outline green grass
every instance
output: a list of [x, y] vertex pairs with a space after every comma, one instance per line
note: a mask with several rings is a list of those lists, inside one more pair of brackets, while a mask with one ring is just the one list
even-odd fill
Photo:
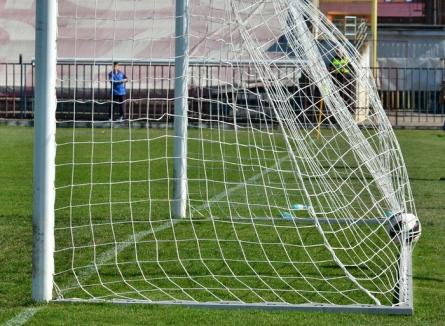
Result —
[[[445, 141], [445, 134], [440, 131], [403, 131], [396, 132], [407, 164], [417, 208], [423, 227], [423, 235], [414, 252], [414, 302], [416, 311], [414, 317], [406, 317], [286, 312], [215, 310], [180, 307], [163, 307], [139, 305], [127, 306], [113, 305], [51, 304], [38, 312], [31, 320], [31, 324], [87, 324], [192, 324], [238, 324], [255, 323], [260, 325], [305, 323], [310, 324], [343, 323], [354, 324], [374, 323], [379, 324], [408, 323], [417, 324], [438, 324], [445, 319], [445, 272], [443, 235], [445, 231], [445, 179]], [[0, 140], [0, 246], [0, 322], [6, 321], [25, 308], [33, 305], [30, 299], [32, 230], [31, 218], [32, 198], [32, 129], [24, 128], [0, 127]], [[79, 144], [75, 155], [79, 163], [93, 161], [98, 162], [94, 177], [102, 178], [104, 183], [111, 179], [117, 186], [111, 190], [95, 188], [90, 196], [91, 187], [80, 188], [75, 198], [81, 203], [91, 198], [99, 204], [94, 216], [107, 216], [108, 207], [99, 203], [124, 197], [136, 201], [130, 212], [127, 205], [113, 207], [114, 222], [128, 222], [127, 217], [132, 214], [139, 220], [143, 221], [141, 217], [151, 213], [152, 220], [160, 222], [168, 217], [168, 208], [162, 200], [170, 191], [162, 180], [171, 173], [171, 166], [166, 166], [165, 162], [151, 162], [152, 168], [147, 171], [147, 163], [137, 163], [129, 169], [128, 163], [123, 162], [114, 166], [110, 175], [110, 164], [103, 163], [109, 158], [126, 157], [130, 154], [133, 160], [146, 157], [152, 153], [171, 153], [171, 144], [163, 138], [147, 147], [147, 142], [133, 142], [132, 149], [128, 150], [128, 144], [116, 142], [111, 155], [108, 146], [92, 148], [88, 143]], [[70, 166], [66, 165], [58, 169], [58, 186], [69, 184], [73, 174], [77, 185], [89, 181], [91, 170], [82, 170], [81, 164], [74, 174]], [[153, 236], [146, 236], [139, 250], [146, 255], [138, 258], [147, 262], [143, 267], [147, 273], [156, 273], [155, 266], [149, 263], [153, 258]], [[58, 213], [58, 245], [69, 247], [70, 242], [63, 230], [71, 213], [62, 208]], [[130, 172], [132, 179], [146, 180], [156, 178], [161, 180], [150, 189], [135, 185], [129, 196], [129, 186], [118, 183], [129, 179]], [[193, 186], [196, 198], [199, 207], [199, 194], [205, 187], [200, 181], [199, 164], [191, 174], [196, 181]], [[58, 164], [70, 162], [73, 148], [60, 146], [58, 156]], [[86, 266], [91, 257], [91, 252], [86, 248], [76, 254], [76, 266]], [[77, 225], [86, 225], [87, 221], [82, 220], [89, 212], [80, 206], [71, 216]], [[192, 235], [190, 226], [177, 226], [176, 235], [185, 240]], [[90, 233], [79, 231], [76, 236], [76, 245], [91, 243]], [[105, 245], [111, 241], [105, 237], [111, 230], [101, 231], [98, 226], [95, 241]], [[209, 162], [207, 168], [213, 172], [213, 179], [219, 181], [221, 164]], [[116, 239], [125, 239], [131, 231], [128, 227], [115, 228]], [[252, 195], [251, 201], [258, 204], [255, 212], [260, 215], [264, 210], [259, 199], [268, 194], [258, 194], [258, 198]], [[60, 268], [70, 260], [71, 256], [60, 253], [55, 256]], [[137, 197], [146, 198], [147, 194], [153, 194], [153, 205], [137, 204]], [[247, 240], [252, 240], [253, 230], [240, 226], [239, 233]], [[239, 171], [234, 164], [226, 167], [232, 179], [240, 178]], [[190, 243], [180, 249], [191, 258], [197, 248]], [[173, 235], [171, 229], [156, 233], [159, 239], [169, 240]], [[71, 134], [69, 129], [59, 132], [59, 143], [63, 143], [63, 139], [70, 141]], [[230, 239], [235, 234], [224, 228], [215, 227], [216, 232]], [[221, 191], [221, 183], [215, 181], [210, 187], [210, 193], [214, 195]], [[241, 148], [243, 164], [247, 164], [253, 153]], [[103, 266], [102, 275], [106, 277], [115, 273], [114, 266]], [[58, 207], [64, 206], [70, 194], [60, 192]], [[131, 252], [123, 250], [119, 256], [123, 262], [132, 260]], [[207, 146], [208, 160], [218, 156], [217, 149]], [[211, 243], [202, 249], [202, 253], [209, 256], [215, 253]], [[221, 203], [213, 213], [217, 215], [224, 214], [226, 207]], [[172, 253], [171, 244], [166, 240], [162, 252]], [[192, 143], [189, 149], [199, 160], [197, 145]], [[92, 136], [80, 133], [75, 141], [82, 142]], [[61, 284], [70, 284], [69, 277], [62, 274], [60, 278]], [[128, 276], [135, 272], [136, 266], [126, 265]], [[263, 160], [264, 165], [270, 167], [273, 161], [264, 155]], [[166, 266], [171, 273], [180, 273], [177, 266]], [[114, 136], [126, 139], [125, 131], [117, 131]], [[255, 257], [259, 254], [253, 246], [247, 253]], [[131, 137], [143, 139], [146, 135], [135, 132]], [[235, 248], [228, 245], [224, 252], [232, 254]], [[228, 133], [224, 138], [230, 144], [234, 136]], [[222, 266], [213, 265], [209, 260], [207, 267], [213, 270]], [[257, 174], [253, 165], [252, 170], [246, 177], [251, 177]], [[270, 247], [271, 254], [280, 255], [280, 251]], [[267, 267], [258, 265], [258, 269], [268, 274]], [[197, 230], [206, 234], [210, 229], [205, 227]], [[244, 209], [241, 205], [236, 214], [243, 215]], [[246, 144], [262, 139], [245, 139]], [[97, 279], [90, 277], [87, 282], [97, 283]], [[231, 266], [244, 271], [247, 266]], [[97, 143], [101, 139], [99, 134], [94, 136]], [[274, 205], [279, 207], [283, 204], [278, 200]], [[229, 149], [226, 156], [233, 154], [233, 149]], [[150, 138], [156, 139], [154, 129]], [[255, 188], [250, 190], [252, 194], [259, 191]], [[304, 241], [312, 241], [303, 234]], [[291, 200], [299, 201], [297, 196]], [[207, 138], [214, 137], [208, 133]], [[253, 284], [259, 280], [252, 279]], [[110, 136], [103, 134], [104, 139]]]

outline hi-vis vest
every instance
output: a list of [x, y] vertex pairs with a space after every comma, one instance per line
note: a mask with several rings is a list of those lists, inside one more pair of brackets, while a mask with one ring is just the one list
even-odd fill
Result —
[[347, 74], [351, 73], [350, 72], [348, 68], [348, 60], [345, 58], [337, 59], [339, 58], [334, 58], [332, 62], [332, 64], [335, 68], [338, 73]]

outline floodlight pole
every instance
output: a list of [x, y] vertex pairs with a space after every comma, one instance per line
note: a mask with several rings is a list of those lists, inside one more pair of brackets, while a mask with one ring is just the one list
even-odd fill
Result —
[[378, 36], [378, 0], [372, 0], [372, 5], [371, 22], [372, 36], [373, 34], [372, 44], [373, 42], [372, 49], [373, 53], [372, 58], [372, 65], [374, 70], [374, 72], [377, 67], [378, 63], [378, 40], [377, 42]]
[[188, 87], [187, 79], [188, 75], [188, 65], [189, 61], [188, 54], [188, 0], [176, 0], [175, 37], [175, 90], [174, 113], [174, 140], [174, 186], [173, 191], [172, 214], [174, 218], [184, 218], [186, 214], [187, 190], [188, 192], [187, 181], [187, 126], [188, 122], [187, 109]]
[[33, 198], [33, 244], [32, 261], [33, 265], [32, 280], [32, 298], [36, 301], [48, 301], [52, 299], [54, 264], [54, 251], [55, 247], [54, 236], [55, 167], [55, 122], [56, 100], [56, 42], [57, 20], [57, 0], [37, 0], [36, 7], [36, 41], [35, 62], [36, 66], [35, 89], [34, 132], [34, 163]]

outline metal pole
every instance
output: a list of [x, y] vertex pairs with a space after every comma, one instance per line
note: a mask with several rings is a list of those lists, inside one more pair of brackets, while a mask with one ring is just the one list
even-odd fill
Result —
[[187, 186], [187, 125], [188, 121], [187, 114], [187, 108], [188, 86], [187, 82], [188, 72], [188, 0], [176, 0], [175, 55], [175, 91], [174, 114], [174, 177], [174, 182], [172, 210], [173, 217], [178, 218], [183, 218], [186, 216]]
[[36, 73], [35, 96], [34, 137], [35, 141], [34, 148], [34, 180], [33, 189], [34, 193], [33, 204], [33, 255], [32, 298], [36, 301], [48, 301], [52, 299], [53, 278], [54, 270], [54, 207], [55, 191], [54, 187], [55, 171], [55, 143], [56, 77], [56, 40], [57, 18], [57, 0], [38, 0], [36, 4]]
[[372, 37], [373, 35], [372, 43], [373, 41], [372, 49], [373, 53], [372, 58], [373, 67], [376, 68], [378, 64], [378, 60], [377, 62], [378, 56], [377, 42], [378, 38], [378, 28], [377, 30], [378, 22], [378, 0], [372, 0], [372, 10], [371, 21]]
[[23, 58], [22, 54], [19, 54], [20, 75], [20, 109], [21, 113], [19, 117], [24, 118], [25, 113], [24, 110], [25, 110], [24, 105], [24, 100], [25, 102], [24, 95], [24, 80], [23, 71], [24, 73], [23, 66]]
[[398, 275], [399, 279], [396, 288], [398, 291], [398, 293], [394, 293], [397, 295], [398, 303], [407, 304], [405, 305], [411, 306], [413, 305], [412, 298], [413, 300], [412, 277], [412, 267], [410, 246], [406, 243], [401, 245], [399, 257], [399, 270]]

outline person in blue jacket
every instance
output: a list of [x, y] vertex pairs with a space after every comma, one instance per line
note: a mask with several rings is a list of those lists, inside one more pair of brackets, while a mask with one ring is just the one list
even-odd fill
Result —
[[111, 84], [112, 93], [111, 94], [111, 100], [109, 117], [112, 121], [115, 114], [115, 109], [118, 108], [119, 110], [119, 121], [123, 121], [124, 119], [125, 108], [126, 88], [125, 84], [127, 83], [127, 77], [124, 72], [119, 70], [119, 62], [113, 62], [113, 70], [108, 74], [108, 78]]

